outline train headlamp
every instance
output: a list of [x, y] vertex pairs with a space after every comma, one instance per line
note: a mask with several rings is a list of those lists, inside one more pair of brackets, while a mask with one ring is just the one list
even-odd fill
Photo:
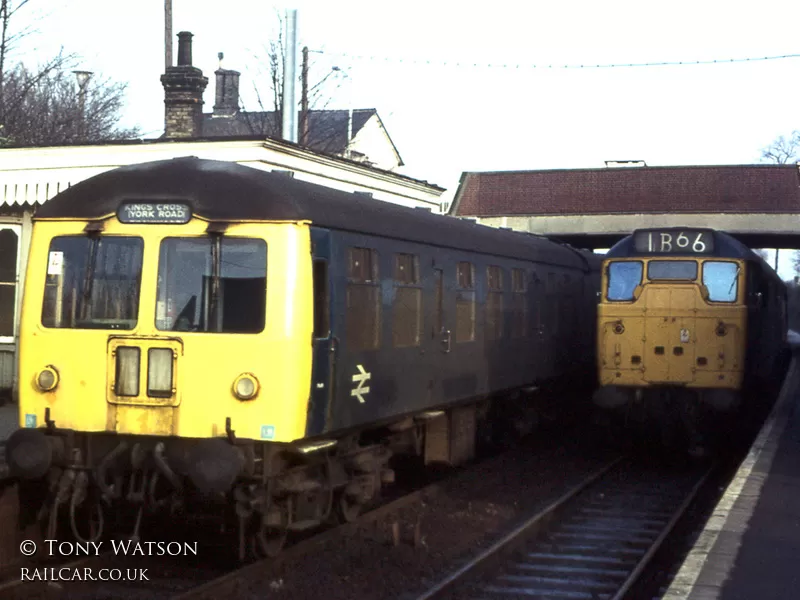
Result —
[[233, 385], [233, 391], [236, 397], [242, 400], [249, 400], [255, 397], [258, 393], [259, 387], [257, 379], [252, 374], [246, 373], [236, 378]]
[[57, 370], [52, 366], [49, 365], [39, 372], [36, 378], [36, 383], [41, 391], [48, 392], [56, 388], [59, 382], [59, 375]]

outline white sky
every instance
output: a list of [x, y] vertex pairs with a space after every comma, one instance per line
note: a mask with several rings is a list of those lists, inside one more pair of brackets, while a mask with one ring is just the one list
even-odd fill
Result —
[[[193, 60], [209, 79], [204, 108], [209, 112], [214, 102], [214, 74], [219, 50], [225, 53], [224, 67], [240, 70], [244, 108], [259, 110], [252, 89], [266, 72], [264, 48], [277, 31], [277, 9], [298, 8], [298, 42], [313, 51], [310, 86], [322, 79], [334, 65], [347, 69], [351, 77], [353, 104], [355, 108], [376, 108], [407, 166], [402, 172], [455, 191], [461, 171], [601, 167], [605, 160], [645, 160], [648, 165], [745, 164], [760, 162], [760, 148], [800, 127], [797, 115], [800, 92], [800, 58], [728, 64], [590, 69], [554, 67], [566, 65], [722, 60], [800, 53], [796, 30], [800, 17], [799, 2], [778, 0], [768, 3], [704, 0], [662, 2], [582, 1], [500, 1], [480, 3], [408, 0], [403, 2], [297, 1], [290, 5], [249, 0], [173, 0], [173, 35], [184, 29], [193, 32]], [[27, 39], [18, 56], [30, 63], [45, 59], [60, 47], [83, 56], [79, 67], [129, 82], [125, 125], [139, 125], [148, 138], [163, 132], [164, 0], [33, 0], [17, 17], [17, 26], [25, 26], [37, 10], [48, 14], [36, 23], [40, 33]], [[322, 89], [329, 98], [328, 108], [348, 108], [350, 97], [348, 81], [340, 74], [330, 76]], [[473, 67], [473, 63], [521, 65], [517, 68]], [[173, 37], [173, 60], [177, 59], [177, 37]]]

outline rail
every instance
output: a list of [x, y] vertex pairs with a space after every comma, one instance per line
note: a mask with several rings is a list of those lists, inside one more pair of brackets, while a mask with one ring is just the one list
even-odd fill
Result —
[[609, 464], [456, 571], [420, 595], [417, 600], [438, 600], [449, 597], [467, 598], [546, 597], [603, 598], [621, 600], [648, 564], [711, 474], [714, 466], [666, 472], [637, 464], [629, 459], [621, 458]]

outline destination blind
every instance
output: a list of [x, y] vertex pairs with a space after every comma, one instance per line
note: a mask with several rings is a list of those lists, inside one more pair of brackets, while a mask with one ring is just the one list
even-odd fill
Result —
[[120, 222], [128, 224], [183, 224], [188, 223], [191, 218], [191, 210], [189, 206], [185, 204], [175, 203], [127, 203], [120, 206], [117, 215]]
[[713, 232], [706, 230], [672, 230], [655, 230], [637, 231], [634, 235], [634, 247], [637, 252], [642, 253], [665, 254], [711, 254], [714, 250]]

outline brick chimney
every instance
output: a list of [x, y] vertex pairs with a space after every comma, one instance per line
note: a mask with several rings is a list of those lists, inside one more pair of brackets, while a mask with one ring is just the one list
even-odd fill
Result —
[[215, 102], [213, 109], [214, 116], [234, 116], [239, 110], [239, 82], [240, 72], [221, 68], [224, 55], [221, 51], [218, 56], [220, 62], [218, 70], [215, 71], [216, 79]]
[[200, 69], [192, 66], [192, 53], [191, 40], [193, 36], [190, 32], [179, 32], [178, 36], [179, 40], [177, 66], [167, 68], [165, 74], [161, 76], [161, 81], [165, 91], [165, 138], [192, 138], [202, 136], [202, 119], [203, 93], [208, 83], [208, 78], [204, 77]]

